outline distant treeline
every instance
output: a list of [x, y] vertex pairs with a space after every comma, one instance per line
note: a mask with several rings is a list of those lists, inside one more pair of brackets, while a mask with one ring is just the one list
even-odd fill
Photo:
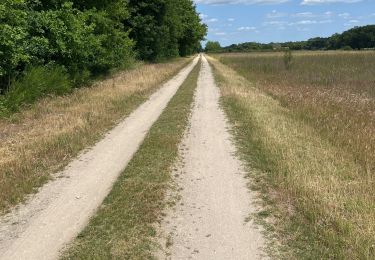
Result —
[[[23, 103], [22, 96], [31, 97], [28, 88], [35, 88], [35, 96], [51, 93], [60, 93], [74, 85], [78, 86], [92, 76], [108, 73], [111, 69], [126, 67], [137, 59], [155, 62], [179, 56], [185, 56], [201, 50], [200, 42], [206, 34], [207, 28], [201, 21], [192, 0], [1, 0], [0, 7], [0, 93], [12, 92], [16, 99], [0, 97], [0, 108], [15, 102]], [[52, 87], [42, 82], [49, 74], [55, 77], [56, 86]], [[34, 85], [27, 83], [25, 79], [34, 81]], [[61, 88], [57, 85], [61, 82]]]
[[293, 42], [275, 43], [261, 44], [263, 43], [250, 42], [238, 44], [233, 44], [226, 47], [222, 47], [216, 42], [208, 42], [206, 46], [206, 51], [211, 52], [236, 52], [259, 51], [265, 51], [285, 49], [298, 50], [331, 50], [344, 49], [348, 50], [353, 49], [360, 49], [375, 48], [375, 25], [368, 25], [361, 27], [356, 27], [340, 34], [335, 34], [327, 38], [323, 38], [319, 37], [310, 39], [306, 41]]

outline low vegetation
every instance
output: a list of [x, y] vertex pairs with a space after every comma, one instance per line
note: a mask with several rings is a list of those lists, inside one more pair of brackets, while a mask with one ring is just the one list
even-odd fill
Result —
[[[179, 59], [172, 62], [152, 65], [140, 65], [131, 70], [118, 73], [113, 77], [95, 84], [90, 88], [83, 88], [72, 92], [72, 94], [60, 97], [46, 97], [27, 108], [7, 118], [0, 119], [0, 208], [1, 212], [24, 199], [25, 195], [32, 192], [50, 178], [51, 174], [62, 168], [84, 148], [95, 143], [99, 138], [115, 124], [145, 100], [157, 89], [160, 84], [174, 75], [192, 59]], [[33, 82], [20, 82], [18, 91], [22, 93], [23, 87]], [[60, 83], [64, 87], [65, 80], [54, 82]], [[43, 71], [33, 71], [33, 73], [43, 73]]]
[[314, 127], [324, 137], [337, 147], [344, 149], [353, 156], [366, 174], [370, 176], [375, 170], [375, 120], [374, 116], [375, 108], [375, 52], [313, 52], [294, 53], [292, 69], [285, 70], [285, 57], [281, 54], [227, 55], [221, 56], [220, 60], [234, 69], [250, 81], [255, 83], [258, 88], [280, 101], [281, 105], [290, 109], [294, 116]]
[[171, 179], [171, 171], [178, 155], [178, 147], [187, 126], [200, 67], [200, 63], [198, 63], [172, 99], [160, 117], [152, 127], [143, 143], [115, 184], [112, 190], [97, 213], [91, 220], [88, 225], [64, 254], [63, 259], [153, 259], [152, 255], [157, 246], [155, 242], [155, 222], [160, 220], [161, 212], [164, 207], [164, 198]]
[[243, 158], [248, 164], [252, 187], [261, 191], [265, 210], [258, 216], [265, 220], [270, 231], [284, 246], [284, 258], [311, 259], [373, 259], [375, 255], [375, 194], [374, 167], [375, 133], [374, 114], [375, 108], [373, 86], [374, 88], [374, 53], [301, 53], [294, 55], [292, 68], [286, 70], [283, 60], [283, 54], [256, 54], [216, 55], [227, 67], [217, 60], [211, 59], [223, 95], [222, 99], [223, 105], [234, 127], [234, 132]]

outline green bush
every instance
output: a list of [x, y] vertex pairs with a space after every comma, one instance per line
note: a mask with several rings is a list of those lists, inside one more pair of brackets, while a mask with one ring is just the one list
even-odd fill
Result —
[[342, 50], [346, 50], [347, 51], [354, 50], [349, 46], [345, 46], [340, 49]]
[[19, 79], [13, 82], [9, 90], [5, 95], [4, 99], [2, 102], [4, 107], [9, 111], [16, 112], [24, 104], [30, 104], [36, 101], [38, 98], [49, 95], [61, 95], [71, 90], [71, 83], [64, 68], [59, 66], [47, 67], [43, 67], [39, 66], [26, 69], [23, 76]]

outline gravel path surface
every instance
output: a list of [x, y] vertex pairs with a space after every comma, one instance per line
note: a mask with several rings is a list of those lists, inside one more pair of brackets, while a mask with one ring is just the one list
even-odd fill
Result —
[[181, 198], [173, 211], [168, 214], [162, 224], [162, 232], [167, 237], [168, 245], [161, 257], [168, 259], [203, 259], [207, 260], [230, 259], [262, 259], [262, 252], [261, 248], [264, 244], [264, 240], [260, 231], [253, 222], [246, 222], [246, 218], [255, 210], [252, 200], [252, 195], [246, 186], [247, 181], [244, 177], [244, 171], [240, 161], [234, 156], [235, 150], [228, 128], [227, 120], [219, 104], [220, 93], [215, 84], [212, 72], [207, 60], [203, 57], [201, 70], [191, 119], [190, 128], [185, 137], [181, 146], [182, 166], [176, 180]]

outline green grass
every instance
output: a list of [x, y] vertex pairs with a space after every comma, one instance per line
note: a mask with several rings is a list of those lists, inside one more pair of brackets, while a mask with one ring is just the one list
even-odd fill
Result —
[[295, 116], [294, 111], [285, 107], [278, 101], [256, 88], [257, 84], [249, 81], [228, 67], [215, 60], [209, 60], [213, 65], [216, 78], [222, 92], [222, 104], [233, 126], [233, 131], [242, 159], [247, 163], [249, 176], [251, 180], [251, 188], [259, 191], [262, 204], [264, 209], [257, 217], [267, 228], [271, 240], [282, 245], [278, 250], [269, 249], [272, 254], [285, 259], [374, 259], [375, 231], [374, 183], [373, 176], [368, 176], [352, 154], [333, 144], [311, 125]]
[[89, 224], [64, 254], [63, 259], [153, 259], [152, 255], [157, 246], [155, 239], [156, 231], [154, 225], [161, 217], [161, 212], [165, 205], [165, 194], [171, 179], [171, 168], [174, 164], [178, 156], [178, 146], [187, 126], [200, 67], [200, 62], [194, 69], [169, 103], [167, 107], [155, 124], [153, 125], [143, 143], [115, 184], [112, 190], [97, 213], [91, 220]]
[[62, 95], [68, 93], [72, 88], [71, 83], [65, 70], [61, 67], [32, 67], [26, 70], [21, 78], [12, 83], [10, 88], [4, 97], [6, 108], [9, 114], [19, 111], [21, 105], [30, 104], [43, 97], [50, 95]]

